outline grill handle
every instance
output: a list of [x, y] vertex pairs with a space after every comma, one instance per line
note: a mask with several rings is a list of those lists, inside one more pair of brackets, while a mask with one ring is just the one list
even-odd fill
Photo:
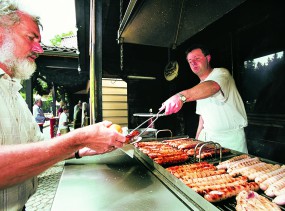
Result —
[[170, 137], [174, 136], [173, 135], [172, 131], [169, 129], [161, 129], [163, 130], [158, 130], [155, 135], [156, 139], [157, 139], [158, 134], [162, 132], [169, 132], [170, 133]]
[[219, 148], [220, 158], [220, 163], [222, 160], [222, 148], [220, 144], [212, 141], [207, 141], [209, 142], [204, 143], [206, 142], [199, 143], [195, 146], [194, 157], [194, 162], [196, 162], [196, 151], [198, 147], [198, 146], [202, 145], [199, 150], [199, 162], [201, 162], [201, 153], [203, 149], [204, 146], [209, 145], [214, 145], [215, 147], [215, 158], [217, 154], [217, 147]]

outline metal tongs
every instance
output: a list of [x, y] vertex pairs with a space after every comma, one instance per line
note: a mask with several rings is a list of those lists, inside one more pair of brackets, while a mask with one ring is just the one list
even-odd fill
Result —
[[[130, 138], [129, 144], [133, 144], [138, 142], [141, 141], [142, 137], [141, 136], [147, 129], [151, 127], [160, 116], [164, 116], [166, 114], [159, 114], [163, 111], [161, 110], [158, 111], [158, 112], [146, 120], [134, 129], [128, 134], [127, 133], [126, 137]], [[143, 130], [138, 134], [135, 133], [140, 127], [149, 121], [152, 120], [150, 124]]]

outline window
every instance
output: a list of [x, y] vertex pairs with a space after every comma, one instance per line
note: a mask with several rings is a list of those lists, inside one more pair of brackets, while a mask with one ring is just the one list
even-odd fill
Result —
[[248, 60], [244, 62], [244, 71], [242, 75], [242, 83], [243, 89], [242, 94], [247, 112], [247, 113], [270, 114], [285, 114], [285, 71], [284, 56], [284, 52], [276, 52], [276, 53], [253, 59], [254, 60]]

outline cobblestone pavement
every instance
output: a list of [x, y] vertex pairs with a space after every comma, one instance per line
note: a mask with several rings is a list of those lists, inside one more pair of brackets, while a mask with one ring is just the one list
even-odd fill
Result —
[[[63, 161], [54, 165], [38, 176], [38, 180], [39, 182], [37, 191], [29, 200], [26, 204], [26, 211], [50, 211], [52, 206], [53, 201], [60, 178], [61, 177], [64, 165], [64, 161]], [[50, 129], [48, 125], [46, 128], [45, 126], [43, 133], [47, 139], [51, 138], [49, 133]]]
[[64, 163], [64, 161], [58, 163], [44, 172], [40, 175], [38, 176], [38, 180], [39, 182], [37, 191], [29, 200], [26, 204], [26, 210], [29, 211], [47, 211], [51, 210], [52, 205], [53, 201], [63, 169]]

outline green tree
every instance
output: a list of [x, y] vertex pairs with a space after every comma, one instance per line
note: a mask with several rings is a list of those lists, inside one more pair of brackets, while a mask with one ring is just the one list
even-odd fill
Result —
[[56, 36], [52, 39], [50, 41], [53, 46], [61, 46], [62, 39], [65, 37], [73, 36], [74, 34], [71, 30], [70, 32], [64, 33], [63, 33], [60, 35], [54, 35]]

